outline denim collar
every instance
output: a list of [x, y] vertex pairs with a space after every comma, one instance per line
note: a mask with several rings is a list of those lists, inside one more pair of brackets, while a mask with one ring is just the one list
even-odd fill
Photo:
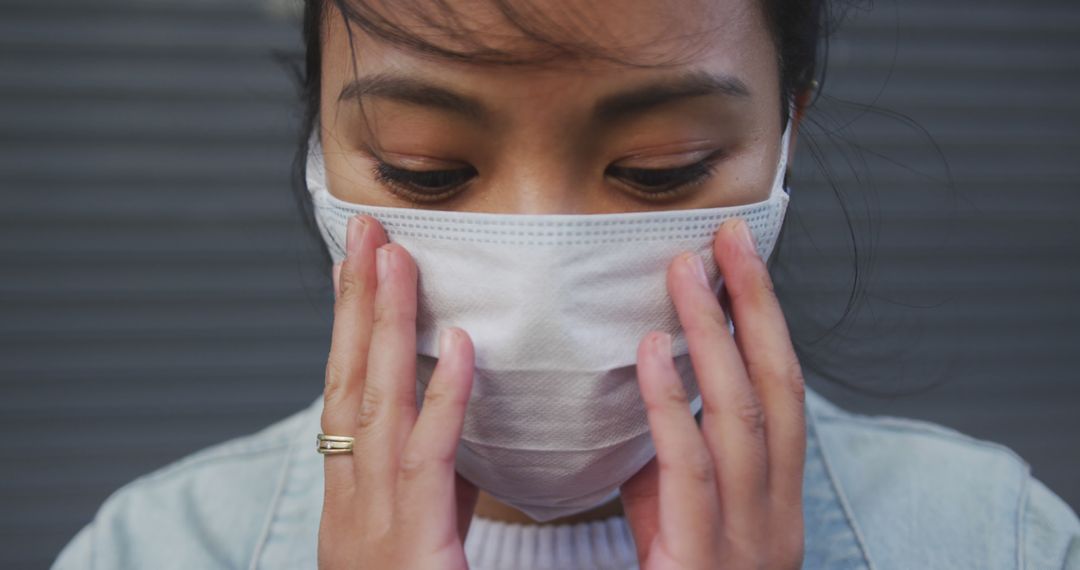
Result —
[[[269, 515], [255, 549], [252, 567], [261, 569], [313, 567], [317, 566], [317, 544], [323, 497], [323, 457], [314, 450], [315, 435], [321, 432], [322, 394], [297, 415], [290, 438], [287, 456]], [[803, 492], [805, 549], [804, 568], [830, 568], [871, 569], [862, 535], [854, 521], [850, 505], [841, 492], [831, 465], [818, 437], [817, 418], [819, 412], [835, 411], [833, 405], [808, 387], [806, 400], [807, 442]]]

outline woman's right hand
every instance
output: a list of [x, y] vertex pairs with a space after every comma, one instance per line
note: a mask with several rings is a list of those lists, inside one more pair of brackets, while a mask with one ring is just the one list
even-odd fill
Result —
[[459, 328], [446, 329], [441, 337], [438, 361], [419, 413], [416, 406], [416, 325], [417, 269], [409, 253], [398, 244], [388, 244], [382, 226], [370, 215], [349, 219], [346, 260], [334, 266], [335, 305], [331, 347], [326, 370], [321, 426], [324, 434], [354, 436], [353, 454], [324, 455], [324, 501], [318, 539], [318, 567], [325, 570], [351, 568], [467, 569], [463, 545], [477, 500], [477, 489], [455, 472], [455, 457], [473, 377], [474, 351], [469, 335]]

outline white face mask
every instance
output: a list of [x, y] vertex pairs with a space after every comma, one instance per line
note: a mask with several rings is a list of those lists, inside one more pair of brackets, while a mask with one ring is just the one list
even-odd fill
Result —
[[541, 522], [591, 509], [618, 496], [619, 487], [656, 455], [636, 377], [636, 350], [647, 331], [660, 330], [672, 335], [676, 368], [680, 371], [693, 414], [701, 409], [701, 400], [682, 328], [665, 286], [669, 263], [684, 250], [701, 254], [714, 292], [719, 293], [722, 282], [712, 252], [713, 235], [724, 220], [740, 216], [748, 222], [763, 260], [769, 258], [781, 228], [789, 198], [783, 186], [790, 126], [783, 136], [780, 158], [769, 197], [765, 201], [733, 207], [586, 215], [533, 215], [463, 212], [368, 206], [341, 201], [327, 191], [322, 151], [315, 131], [307, 164], [307, 183], [313, 197], [317, 224], [335, 263], [345, 258], [347, 218], [362, 212], [379, 219], [391, 241], [404, 246], [418, 266], [417, 395], [419, 406], [435, 365], [439, 330], [454, 325], [467, 331], [475, 345], [475, 376], [455, 465], [459, 473], [490, 495]]

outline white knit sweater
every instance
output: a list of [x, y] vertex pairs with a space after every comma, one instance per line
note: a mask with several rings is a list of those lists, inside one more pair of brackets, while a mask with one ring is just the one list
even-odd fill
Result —
[[615, 516], [603, 520], [557, 525], [541, 525], [510, 523], [474, 516], [465, 543], [465, 551], [471, 570], [636, 570], [638, 566], [634, 542], [625, 517]]

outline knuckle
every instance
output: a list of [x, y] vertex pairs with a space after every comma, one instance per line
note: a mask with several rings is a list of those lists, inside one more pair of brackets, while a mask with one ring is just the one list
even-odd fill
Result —
[[656, 459], [657, 463], [657, 470], [661, 477], [670, 477], [677, 474], [684, 469], [684, 465], [678, 461], [671, 458], [662, 458], [658, 455]]
[[718, 302], [714, 304], [710, 304], [692, 318], [688, 319], [684, 327], [688, 335], [699, 336], [708, 336], [727, 330], [727, 326], [724, 312]]
[[757, 398], [746, 398], [737, 408], [736, 413], [738, 418], [751, 433], [757, 435], [764, 435], [766, 417], [763, 407]]
[[760, 304], [770, 302], [776, 295], [773, 282], [767, 270], [762, 266], [753, 266], [748, 268], [738, 283], [740, 286], [731, 288], [729, 292], [732, 302], [741, 303], [749, 302], [753, 304]]
[[715, 332], [724, 332], [728, 330], [726, 315], [724, 311], [720, 306], [719, 301], [708, 305], [705, 311], [706, 321], [708, 328]]
[[346, 372], [336, 358], [330, 357], [327, 361], [325, 372], [324, 396], [328, 404], [335, 404], [341, 401], [345, 388], [347, 380], [347, 376]]
[[373, 324], [373, 328], [394, 327], [400, 323], [404, 323], [414, 316], [403, 303], [399, 303], [389, 299], [389, 295], [381, 295], [377, 294], [372, 313]]
[[727, 413], [727, 411], [724, 407], [719, 405], [710, 398], [702, 397], [702, 403], [701, 412], [703, 416], [716, 417], [721, 416]]
[[806, 384], [803, 371], [796, 355], [792, 354], [784, 359], [776, 359], [767, 357], [748, 358], [745, 363], [748, 376], [753, 379], [773, 385], [788, 389], [792, 398], [800, 405], [805, 404], [806, 394]]
[[715, 482], [715, 476], [716, 470], [711, 455], [705, 451], [691, 454], [686, 460], [685, 469], [687, 474], [694, 482], [706, 484], [711, 484]]
[[438, 386], [436, 382], [431, 382], [424, 392], [424, 406], [443, 407], [453, 403], [453, 399], [446, 389]]
[[660, 406], [665, 409], [680, 409], [688, 404], [687, 396], [680, 382], [672, 382], [661, 390]]
[[765, 298], [770, 298], [775, 296], [775, 290], [773, 282], [768, 272], [762, 268], [753, 273], [753, 289]]
[[393, 320], [393, 308], [382, 302], [376, 302], [373, 309], [372, 318], [373, 327], [377, 328], [392, 324]]
[[367, 430], [375, 426], [379, 418], [380, 412], [383, 405], [383, 395], [377, 390], [366, 387], [355, 419], [355, 425], [358, 432]]
[[404, 482], [412, 481], [418, 479], [429, 467], [431, 460], [420, 453], [410, 450], [404, 451], [399, 464], [399, 477]]
[[349, 303], [360, 297], [364, 287], [364, 283], [354, 258], [347, 258], [343, 261], [339, 275], [339, 281], [338, 302]]

